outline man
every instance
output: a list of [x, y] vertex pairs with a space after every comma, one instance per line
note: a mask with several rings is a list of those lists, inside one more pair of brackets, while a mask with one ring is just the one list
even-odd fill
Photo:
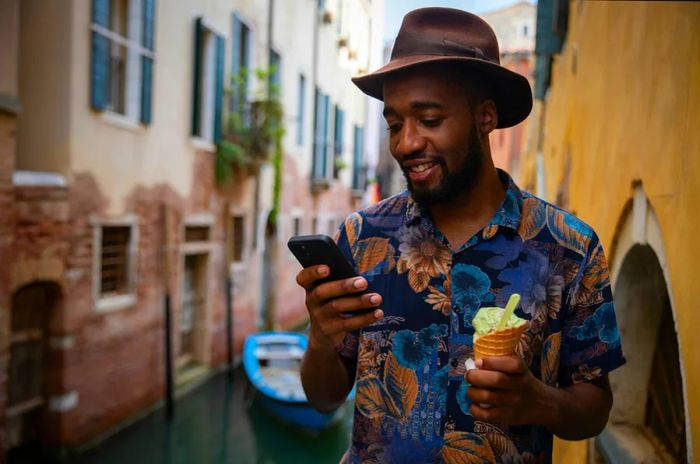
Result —
[[[308, 348], [302, 366], [302, 379], [309, 401], [320, 410], [330, 410], [342, 403], [355, 383], [356, 395], [352, 445], [344, 459], [351, 463], [406, 462], [551, 462], [552, 436], [578, 440], [597, 435], [605, 426], [613, 400], [606, 373], [624, 363], [614, 312], [606, 262], [599, 240], [591, 228], [570, 214], [519, 189], [506, 173], [493, 167], [488, 136], [494, 129], [512, 126], [527, 118], [533, 102], [527, 79], [500, 66], [497, 41], [491, 28], [478, 17], [459, 10], [426, 7], [409, 13], [404, 19], [388, 65], [353, 81], [366, 94], [384, 100], [391, 152], [406, 176], [409, 190], [350, 216], [339, 231], [337, 242], [362, 277], [316, 285], [315, 281], [329, 274], [325, 265], [302, 270], [296, 279], [306, 291], [311, 323]], [[467, 372], [464, 361], [472, 357], [473, 335], [472, 318], [481, 306], [503, 306], [513, 292], [523, 297], [515, 314], [530, 321], [514, 356], [484, 358]], [[378, 306], [382, 308], [348, 318], [339, 313]]]

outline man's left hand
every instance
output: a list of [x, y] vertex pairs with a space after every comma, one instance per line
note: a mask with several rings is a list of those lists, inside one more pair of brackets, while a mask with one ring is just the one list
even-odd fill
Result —
[[472, 402], [470, 411], [475, 420], [510, 425], [530, 425], [539, 424], [546, 425], [551, 416], [553, 403], [549, 394], [551, 388], [535, 378], [523, 360], [516, 356], [500, 356], [485, 358], [476, 362], [477, 369], [468, 370], [465, 376], [470, 386], [468, 390], [468, 396]]

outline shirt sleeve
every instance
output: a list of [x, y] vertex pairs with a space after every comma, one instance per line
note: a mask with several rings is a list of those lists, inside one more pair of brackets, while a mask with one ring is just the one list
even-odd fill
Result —
[[567, 313], [563, 328], [562, 351], [559, 385], [564, 387], [572, 384], [593, 380], [617, 368], [625, 363], [621, 345], [621, 341], [616, 319], [608, 268], [604, 253], [598, 237], [594, 234], [591, 240], [583, 263], [583, 267], [569, 297]]
[[[344, 256], [357, 272], [357, 266], [355, 262], [353, 250], [358, 238], [362, 222], [362, 218], [357, 212], [348, 217], [335, 233], [334, 239]], [[357, 359], [358, 353], [359, 330], [347, 332], [342, 342], [336, 348], [339, 354], [346, 359], [353, 360]]]

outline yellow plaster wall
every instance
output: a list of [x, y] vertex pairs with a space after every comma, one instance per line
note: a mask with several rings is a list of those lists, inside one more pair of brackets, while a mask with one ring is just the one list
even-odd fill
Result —
[[[700, 388], [700, 359], [692, 334], [700, 324], [700, 300], [697, 295], [695, 263], [700, 260], [700, 245], [695, 238], [700, 222], [698, 203], [700, 199], [700, 12], [700, 4], [687, 2], [574, 2], [570, 4], [569, 30], [565, 46], [553, 64], [550, 94], [546, 102], [542, 149], [545, 161], [546, 198], [554, 200], [563, 178], [567, 154], [571, 157], [569, 208], [597, 230], [611, 262], [624, 257], [614, 255], [613, 240], [626, 203], [632, 198], [632, 182], [640, 181], [660, 222], [667, 263], [670, 294], [677, 326], [684, 375], [693, 454], [700, 456], [700, 396], [695, 394]], [[585, 462], [586, 447], [558, 442], [557, 456], [567, 456], [565, 462]], [[525, 162], [524, 178], [534, 180], [534, 161]]]

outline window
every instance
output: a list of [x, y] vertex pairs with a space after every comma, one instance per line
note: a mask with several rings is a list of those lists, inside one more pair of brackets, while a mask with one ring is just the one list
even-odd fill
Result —
[[281, 91], [281, 58], [279, 54], [272, 49], [269, 49], [269, 78], [268, 82], [270, 94], [279, 96]]
[[185, 242], [205, 242], [209, 240], [209, 226], [186, 226], [185, 231]]
[[302, 74], [299, 75], [298, 98], [298, 114], [297, 137], [297, 145], [303, 145], [304, 137], [305, 100], [306, 86], [305, 76]]
[[154, 53], [154, 34], [155, 0], [92, 0], [91, 106], [97, 111], [110, 111], [147, 125], [151, 123], [152, 80]]
[[249, 116], [248, 99], [249, 71], [251, 67], [250, 59], [251, 55], [251, 32], [249, 27], [245, 24], [236, 12], [233, 16], [232, 47], [232, 64], [231, 73], [233, 86], [230, 110], [241, 112], [247, 119]]
[[332, 218], [328, 220], [328, 224], [327, 235], [328, 235], [332, 237], [335, 233], [338, 227], [338, 226], [335, 219]]
[[235, 216], [232, 218], [231, 237], [230, 241], [231, 245], [231, 259], [235, 262], [239, 262], [243, 261], [244, 249], [245, 242], [244, 239], [244, 216]]
[[131, 240], [131, 227], [127, 226], [111, 226], [102, 228], [100, 254], [100, 295], [105, 296], [128, 293], [130, 285], [129, 271], [130, 259], [129, 247]]
[[315, 216], [312, 220], [312, 234], [316, 234], [318, 229], [318, 218], [316, 217]]
[[327, 177], [328, 167], [328, 162], [327, 157], [328, 153], [328, 127], [329, 105], [329, 96], [322, 93], [320, 89], [316, 88], [315, 95], [314, 133], [313, 165], [312, 172], [314, 180], [324, 179]]
[[301, 231], [301, 217], [293, 217], [292, 222], [293, 220], [292, 229], [292, 235], [295, 236], [300, 235]]
[[522, 27], [522, 35], [524, 38], [528, 38], [529, 36], [529, 28], [527, 24], [524, 24]]
[[334, 155], [333, 176], [336, 180], [339, 176], [339, 173], [342, 168], [342, 159], [344, 147], [343, 145], [344, 139], [343, 135], [344, 127], [344, 112], [336, 104], [334, 114]]
[[353, 165], [352, 188], [354, 190], [364, 190], [364, 182], [363, 152], [363, 128], [358, 126], [354, 126], [354, 136]]
[[216, 142], [220, 138], [221, 128], [221, 106], [223, 95], [223, 63], [225, 42], [224, 38], [214, 33], [212, 29], [207, 26], [201, 17], [195, 21], [194, 70], [194, 77], [192, 127], [192, 135], [210, 142]]

